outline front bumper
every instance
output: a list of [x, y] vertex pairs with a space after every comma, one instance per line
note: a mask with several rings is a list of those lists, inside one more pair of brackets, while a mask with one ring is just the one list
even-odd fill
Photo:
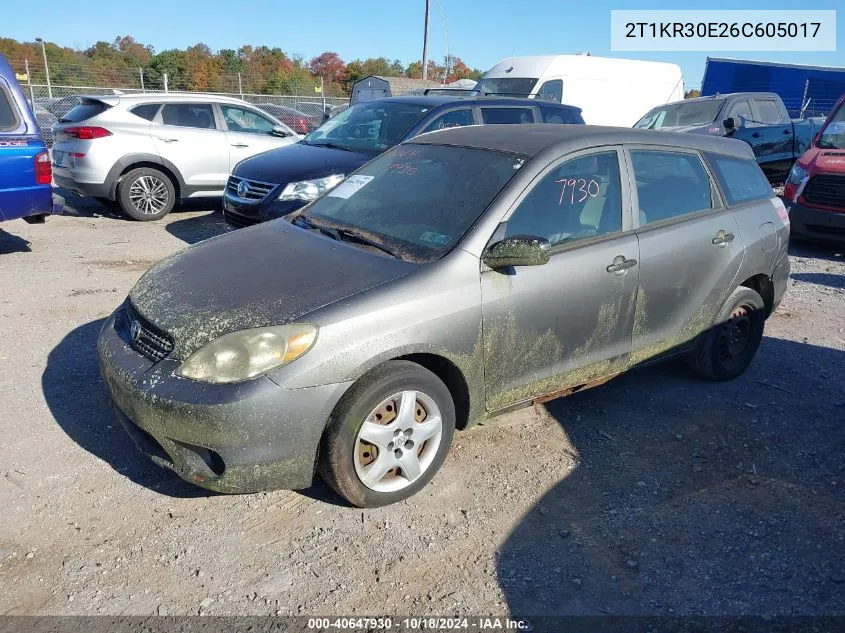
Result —
[[299, 489], [311, 486], [320, 438], [333, 408], [350, 383], [335, 384], [298, 389], [283, 389], [266, 377], [235, 384], [217, 385], [196, 382], [174, 376], [179, 361], [168, 359], [155, 363], [133, 349], [121, 327], [115, 325], [117, 312], [104, 323], [97, 345], [101, 373], [120, 419], [135, 442], [154, 462], [175, 472], [185, 480], [211, 490], [227, 493], [243, 493], [274, 489]]
[[233, 228], [240, 228], [280, 218], [295, 212], [305, 206], [308, 202], [302, 201], [280, 201], [276, 199], [267, 200], [257, 203], [243, 203], [224, 193], [223, 202], [223, 213], [226, 223]]
[[845, 243], [845, 209], [839, 212], [809, 207], [799, 202], [786, 202], [791, 224], [791, 234], [797, 237], [827, 242]]

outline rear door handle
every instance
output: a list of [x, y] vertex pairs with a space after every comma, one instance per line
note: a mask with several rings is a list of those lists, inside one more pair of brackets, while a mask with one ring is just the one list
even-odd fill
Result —
[[627, 274], [627, 271], [637, 265], [637, 260], [633, 259], [628, 259], [623, 255], [619, 255], [614, 258], [612, 263], [606, 267], [607, 272], [620, 276]]
[[238, 148], [244, 148], [249, 147], [249, 145], [245, 143], [233, 143], [232, 146]]
[[178, 138], [172, 138], [158, 137], [158, 139], [164, 142], [169, 143], [175, 142], [179, 140]]
[[712, 244], [720, 247], [721, 248], [725, 248], [731, 242], [735, 239], [735, 234], [729, 233], [721, 229], [717, 234], [712, 240]]
[[785, 135], [792, 134], [792, 130], [788, 129], [784, 129], [786, 130], [783, 130], [783, 134]]
[[760, 137], [760, 133], [756, 132], [752, 134], [753, 139], [754, 138], [758, 138]]

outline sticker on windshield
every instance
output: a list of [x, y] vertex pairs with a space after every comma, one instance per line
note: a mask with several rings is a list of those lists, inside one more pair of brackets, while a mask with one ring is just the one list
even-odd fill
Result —
[[421, 240], [431, 243], [439, 245], [447, 245], [450, 241], [450, 237], [446, 235], [431, 231], [425, 231], [421, 236]]
[[348, 177], [348, 179], [327, 194], [327, 197], [335, 197], [347, 199], [375, 178], [373, 176], [359, 175]]

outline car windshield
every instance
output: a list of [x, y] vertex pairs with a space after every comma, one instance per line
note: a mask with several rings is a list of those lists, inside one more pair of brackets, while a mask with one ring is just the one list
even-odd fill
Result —
[[414, 124], [418, 122], [432, 107], [428, 105], [377, 100], [354, 105], [340, 113], [306, 136], [303, 142], [310, 145], [327, 145], [349, 150], [379, 153], [397, 144]]
[[837, 149], [845, 149], [845, 104], [843, 104], [835, 114], [831, 118], [821, 135], [817, 144], [818, 148]]
[[695, 101], [668, 105], [654, 108], [634, 125], [635, 128], [654, 129], [681, 126], [707, 125], [715, 120], [724, 102], [724, 98], [715, 100]]
[[[486, 150], [423, 144], [404, 144], [367, 164], [334, 189], [305, 209], [300, 215], [318, 228], [338, 229], [383, 246], [399, 258], [422, 263], [432, 261], [449, 252], [471, 227], [524, 163], [524, 157]], [[297, 223], [297, 215], [291, 221]]]
[[483, 78], [475, 85], [475, 91], [485, 95], [518, 96], [526, 96], [530, 95], [538, 80], [537, 78], [512, 78]]

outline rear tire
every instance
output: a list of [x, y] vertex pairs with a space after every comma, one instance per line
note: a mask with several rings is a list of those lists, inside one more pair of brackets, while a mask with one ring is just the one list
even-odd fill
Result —
[[435, 374], [412, 362], [395, 360], [381, 365], [363, 377], [349, 389], [335, 408], [321, 442], [318, 469], [324, 480], [337, 492], [352, 504], [359, 507], [377, 507], [397, 502], [413, 495], [429, 483], [443, 463], [450, 448], [456, 422], [454, 404], [448, 388]]
[[160, 219], [166, 215], [173, 209], [176, 199], [175, 187], [169, 177], [161, 171], [153, 168], [143, 167], [131, 171], [124, 176], [118, 188], [118, 200], [121, 208], [126, 215], [138, 221], [152, 221]]
[[754, 357], [762, 339], [765, 320], [765, 304], [760, 295], [752, 289], [745, 287], [737, 287], [729, 297], [718, 314], [714, 323], [708, 331], [702, 334], [696, 347], [686, 358], [687, 365], [700, 375], [715, 381], [725, 381], [734, 379], [744, 373]]

